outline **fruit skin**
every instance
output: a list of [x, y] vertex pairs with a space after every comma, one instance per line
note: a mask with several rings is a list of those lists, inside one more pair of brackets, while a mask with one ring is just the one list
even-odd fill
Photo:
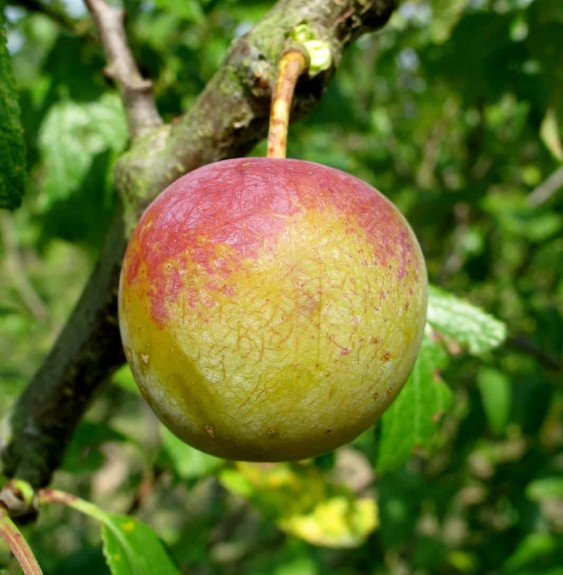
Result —
[[425, 324], [427, 300], [427, 274], [420, 247], [406, 220], [384, 196], [361, 180], [334, 169], [296, 159], [246, 158], [223, 161], [202, 167], [177, 180], [147, 208], [131, 238], [123, 264], [119, 296], [119, 320], [125, 352], [141, 392], [161, 420], [181, 439], [205, 452], [230, 459], [268, 461], [301, 459], [327, 452], [352, 439], [371, 425], [394, 399], [407, 378], [419, 350]]

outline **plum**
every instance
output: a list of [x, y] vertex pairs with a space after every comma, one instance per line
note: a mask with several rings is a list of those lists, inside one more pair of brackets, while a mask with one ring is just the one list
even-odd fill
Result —
[[126, 355], [140, 390], [160, 420], [188, 444], [213, 455], [237, 460], [274, 461], [302, 459], [325, 453], [349, 441], [373, 424], [398, 394], [412, 368], [421, 344], [427, 308], [427, 274], [420, 246], [406, 219], [380, 192], [359, 179], [335, 169], [302, 160], [271, 158], [239, 158], [210, 164], [181, 177], [156, 198], [143, 215], [130, 240], [122, 268], [119, 296], [119, 322]]

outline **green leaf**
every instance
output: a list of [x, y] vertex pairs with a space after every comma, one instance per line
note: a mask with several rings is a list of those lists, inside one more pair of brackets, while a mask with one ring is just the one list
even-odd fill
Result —
[[128, 128], [120, 100], [116, 94], [106, 93], [97, 100], [86, 103], [78, 103], [67, 99], [52, 106], [40, 129], [39, 138], [39, 146], [44, 162], [46, 174], [44, 188], [51, 202], [68, 197], [78, 191], [96, 156], [109, 150], [115, 155], [124, 149], [128, 135]]
[[506, 328], [505, 324], [468, 302], [441, 290], [434, 286], [429, 286], [429, 301], [427, 319], [429, 324], [439, 333], [447, 338], [455, 341], [460, 345], [467, 348], [472, 355], [479, 355], [502, 344], [506, 336]]
[[317, 565], [311, 557], [304, 556], [300, 557], [297, 557], [283, 563], [283, 564], [275, 566], [275, 575], [318, 575], [318, 570]]
[[545, 241], [561, 232], [563, 228], [563, 216], [547, 209], [539, 209], [532, 204], [529, 196], [522, 192], [509, 193], [503, 192], [489, 192], [481, 203], [482, 208], [496, 220], [496, 225], [502, 231], [520, 238], [525, 238], [528, 242], [540, 243]]
[[396, 470], [409, 460], [414, 453], [428, 450], [432, 446], [441, 416], [450, 406], [452, 399], [451, 391], [442, 379], [436, 374], [444, 365], [445, 359], [443, 350], [438, 343], [425, 336], [421, 350], [414, 367], [402, 391], [383, 415], [381, 436], [377, 461], [377, 469], [381, 474]]
[[0, 9], [0, 209], [15, 209], [20, 206], [24, 192], [26, 165], [26, 151], [14, 78], [11, 65], [11, 59], [7, 49], [4, 28], [3, 15]]
[[102, 530], [102, 537], [104, 544], [104, 555], [113, 575], [175, 575], [180, 573], [168, 555], [160, 541], [149, 527], [131, 517], [115, 514], [104, 513], [102, 520], [104, 524]]
[[112, 383], [118, 386], [123, 390], [131, 393], [135, 395], [140, 395], [139, 389], [135, 381], [134, 377], [128, 364], [126, 363], [113, 374], [112, 379]]
[[198, 479], [210, 475], [223, 465], [224, 460], [204, 453], [188, 445], [178, 438], [163, 425], [159, 428], [164, 448], [171, 461], [173, 468], [180, 478], [187, 480], [192, 479]]
[[113, 575], [181, 575], [179, 571], [170, 558], [162, 543], [150, 527], [129, 516], [106, 512], [90, 502], [63, 491], [48, 489], [43, 489], [38, 495], [39, 504], [61, 503], [101, 522], [104, 555]]
[[563, 477], [548, 477], [533, 481], [526, 487], [526, 496], [532, 500], [539, 501], [546, 499], [559, 499], [563, 500]]
[[448, 40], [455, 26], [458, 22], [467, 4], [468, 0], [432, 0], [431, 4], [433, 13], [432, 23], [430, 28], [433, 41], [438, 44], [441, 44]]
[[493, 433], [500, 434], [505, 428], [509, 418], [511, 405], [512, 393], [510, 382], [507, 376], [498, 370], [486, 367], [481, 367], [477, 379], [484, 410], [490, 427]]
[[[552, 556], [561, 545], [561, 539], [549, 533], [532, 533], [523, 539], [512, 555], [508, 558], [503, 567], [503, 573], [513, 573], [511, 572], [526, 573], [530, 571], [521, 571], [525, 568], [529, 568], [534, 573], [538, 567], [547, 567], [550, 565]], [[540, 572], [547, 573], [547, 568]]]
[[559, 0], [541, 0], [541, 2], [536, 2], [540, 17], [540, 21], [543, 23], [548, 22], [559, 22], [563, 23], [563, 3]]
[[96, 423], [88, 421], [82, 421], [73, 436], [72, 440], [65, 453], [65, 457], [61, 467], [64, 471], [71, 473], [82, 473], [95, 471], [105, 463], [106, 458], [101, 449], [102, 445], [108, 442], [127, 442], [127, 436], [113, 429], [105, 423]]
[[378, 535], [380, 536], [384, 546], [389, 549], [400, 547], [414, 535], [417, 525], [411, 518], [419, 516], [421, 503], [426, 495], [426, 486], [422, 475], [404, 466], [398, 472], [381, 475], [378, 479], [378, 498], [381, 524]]
[[201, 23], [205, 18], [203, 10], [198, 0], [155, 0], [155, 5], [164, 10], [169, 11], [190, 22]]

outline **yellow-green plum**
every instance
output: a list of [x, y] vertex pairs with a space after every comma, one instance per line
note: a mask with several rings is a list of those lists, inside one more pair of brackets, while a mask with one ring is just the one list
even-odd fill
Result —
[[381, 415], [404, 385], [419, 351], [425, 323], [427, 300], [427, 273], [419, 244], [404, 217], [380, 192], [358, 179], [337, 170], [309, 162], [289, 159], [248, 158], [222, 161], [199, 168], [173, 183], [147, 208], [131, 238], [123, 263], [119, 296], [119, 322], [126, 355], [141, 392], [159, 418], [182, 440], [203, 451], [225, 458], [255, 461], [295, 460], [319, 455], [354, 439]]

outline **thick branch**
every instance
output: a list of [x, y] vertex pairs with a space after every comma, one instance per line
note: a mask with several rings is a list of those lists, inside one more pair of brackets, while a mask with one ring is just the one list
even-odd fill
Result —
[[124, 15], [123, 9], [110, 5], [104, 0], [84, 0], [93, 18], [101, 39], [109, 63], [105, 70], [106, 74], [116, 82], [120, 89], [128, 119], [131, 134], [135, 136], [162, 123], [154, 101], [152, 82], [142, 78], [129, 46], [123, 25]]
[[[311, 79], [304, 78], [298, 83], [295, 95], [292, 118], [302, 117], [311, 111], [322, 95], [340, 60], [344, 48], [362, 33], [379, 28], [386, 23], [396, 5], [396, 0], [280, 0], [266, 17], [246, 35], [234, 42], [223, 64], [189, 112], [172, 124], [153, 128], [134, 140], [131, 148], [118, 162], [115, 172], [116, 184], [126, 209], [126, 229], [130, 230], [147, 204], [162, 190], [179, 176], [202, 165], [229, 157], [242, 156], [267, 134], [270, 102], [277, 61], [291, 30], [305, 21], [332, 49], [333, 68]], [[16, 405], [10, 420], [11, 435], [4, 449], [3, 456], [6, 475], [23, 478], [36, 486], [46, 485], [60, 462], [64, 448], [96, 389], [123, 360], [117, 324], [116, 298], [120, 265], [126, 242], [121, 217], [117, 214], [97, 266], [78, 304], [50, 354]]]

